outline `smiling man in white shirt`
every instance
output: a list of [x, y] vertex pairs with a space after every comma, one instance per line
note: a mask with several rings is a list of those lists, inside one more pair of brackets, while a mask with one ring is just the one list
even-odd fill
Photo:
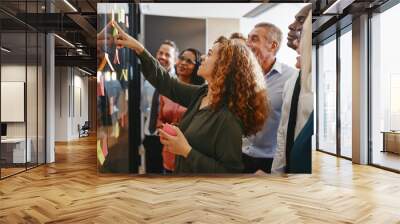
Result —
[[252, 50], [263, 70], [264, 74], [264, 78], [267, 88], [269, 100], [271, 107], [270, 116], [264, 125], [263, 129], [255, 135], [245, 140], [242, 157], [245, 166], [244, 173], [253, 173], [259, 170], [269, 173], [271, 172], [271, 167], [277, 146], [277, 132], [281, 115], [283, 87], [286, 81], [297, 74], [297, 70], [277, 60], [276, 55], [281, 45], [282, 33], [280, 29], [271, 23], [258, 23], [248, 35], [247, 45]]

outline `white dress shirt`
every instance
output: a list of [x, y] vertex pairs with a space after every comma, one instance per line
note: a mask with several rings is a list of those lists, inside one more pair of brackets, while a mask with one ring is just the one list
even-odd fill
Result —
[[268, 119], [264, 124], [263, 129], [253, 136], [244, 139], [243, 143], [244, 142], [242, 151], [247, 155], [254, 158], [273, 158], [275, 154], [277, 146], [277, 132], [279, 125], [281, 117], [281, 112], [283, 101], [283, 96], [285, 83], [292, 77], [297, 77], [298, 72], [299, 71], [287, 65], [276, 60], [272, 68], [264, 77], [267, 89], [268, 94], [268, 98], [271, 108], [270, 115]]
[[[292, 97], [296, 81], [298, 74], [287, 81], [284, 88], [282, 109], [281, 118], [278, 130], [277, 139], [277, 148], [272, 165], [271, 172], [274, 173], [284, 173], [286, 165], [286, 140], [288, 123], [290, 111]], [[295, 139], [303, 128], [313, 110], [313, 92], [311, 86], [311, 74], [302, 74], [301, 79], [301, 88], [299, 98], [297, 114], [297, 118], [295, 130]]]
[[[142, 75], [142, 80], [143, 80], [142, 84], [141, 99], [141, 105], [140, 105], [144, 121], [143, 129], [144, 131], [144, 135], [149, 136], [156, 135], [156, 133], [150, 133], [149, 128], [150, 121], [151, 109], [152, 100], [155, 89]], [[176, 77], [175, 70], [173, 66], [169, 72], [170, 76]]]

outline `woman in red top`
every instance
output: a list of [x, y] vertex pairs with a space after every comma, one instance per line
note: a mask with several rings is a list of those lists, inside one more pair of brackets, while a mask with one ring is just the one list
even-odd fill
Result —
[[[175, 68], [176, 74], [179, 80], [179, 81], [195, 85], [200, 85], [204, 84], [204, 79], [196, 74], [201, 62], [201, 53], [197, 50], [192, 48], [188, 48], [180, 53]], [[164, 96], [160, 96], [160, 109], [159, 113], [158, 120], [159, 127], [166, 123], [177, 125], [180, 121], [186, 111], [186, 108], [176, 103]], [[162, 153], [163, 159], [163, 165], [166, 173], [171, 173], [175, 168], [175, 154], [167, 151], [164, 146]]]

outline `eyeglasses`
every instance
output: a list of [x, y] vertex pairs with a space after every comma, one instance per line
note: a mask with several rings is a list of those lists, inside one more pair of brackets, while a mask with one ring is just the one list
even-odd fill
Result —
[[187, 63], [188, 64], [193, 64], [193, 65], [197, 63], [191, 59], [186, 57], [182, 55], [181, 54], [178, 58], [178, 59]]

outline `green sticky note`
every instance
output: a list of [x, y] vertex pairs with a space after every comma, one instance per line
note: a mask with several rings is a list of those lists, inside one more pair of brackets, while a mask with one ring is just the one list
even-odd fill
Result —
[[114, 37], [118, 35], [118, 31], [116, 27], [115, 29], [114, 27], [112, 35], [114, 36]]
[[97, 143], [97, 157], [101, 165], [103, 165], [104, 161], [105, 161], [105, 158], [103, 154], [102, 148], [100, 142], [100, 140], [98, 140]]

